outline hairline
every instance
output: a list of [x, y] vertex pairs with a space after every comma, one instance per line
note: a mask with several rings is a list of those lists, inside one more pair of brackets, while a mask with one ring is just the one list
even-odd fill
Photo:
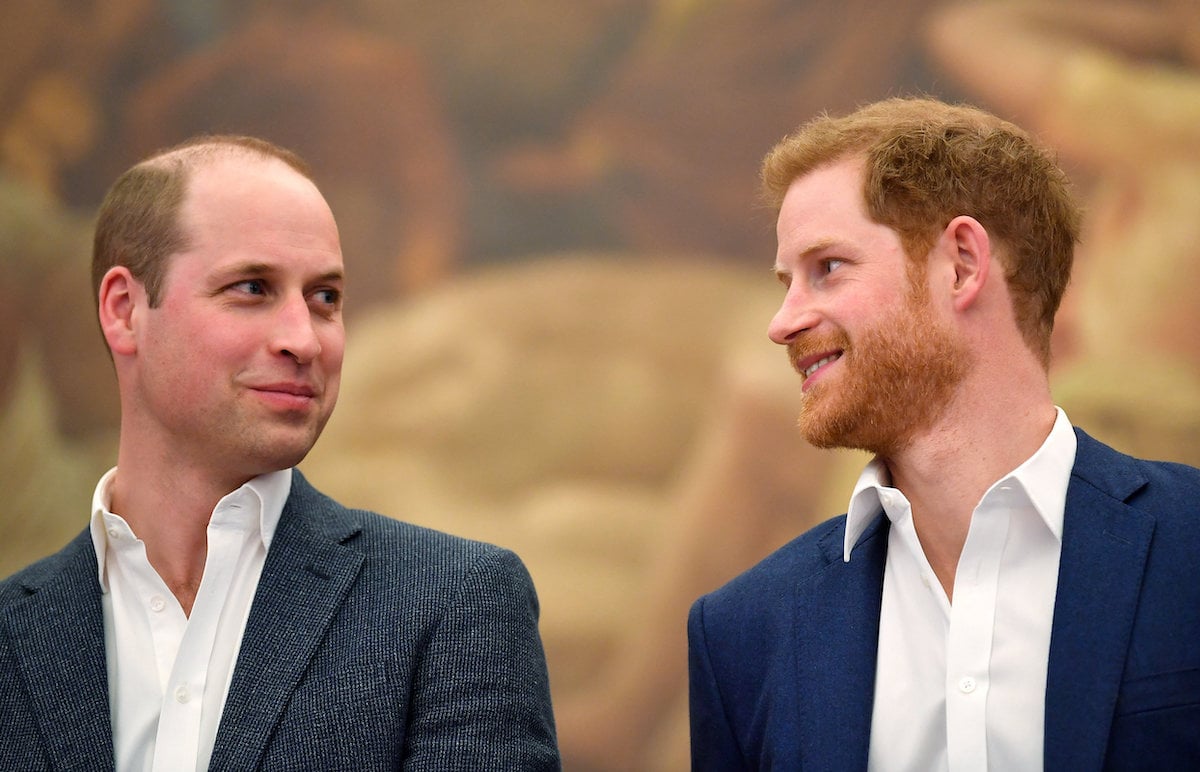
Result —
[[[152, 307], [159, 303], [161, 287], [169, 270], [169, 261], [171, 257], [191, 247], [191, 235], [183, 225], [183, 211], [190, 194], [195, 172], [229, 161], [241, 159], [269, 164], [273, 161], [281, 163], [316, 186], [311, 169], [303, 159], [291, 151], [264, 140], [244, 135], [218, 135], [197, 136], [147, 157], [124, 172], [106, 196], [100, 212], [103, 218], [112, 192], [124, 181], [140, 174], [163, 174], [168, 178], [158, 187], [158, 194], [174, 198], [163, 211], [170, 219], [167, 234], [170, 247], [152, 260], [159, 267], [152, 267], [151, 263], [142, 263], [142, 273], [133, 275], [140, 281], [146, 282]], [[99, 302], [98, 291], [103, 276], [97, 274], [98, 241], [94, 239], [92, 269], [94, 301]], [[118, 266], [124, 266], [132, 271], [135, 265], [118, 258], [106, 260], [105, 273]], [[98, 222], [95, 237], [101, 235]], [[119, 212], [112, 210], [112, 216], [119, 216]], [[109, 249], [117, 245], [108, 244]]]

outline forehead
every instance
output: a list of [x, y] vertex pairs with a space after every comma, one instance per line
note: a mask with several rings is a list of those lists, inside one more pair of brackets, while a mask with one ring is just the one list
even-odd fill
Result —
[[311, 181], [278, 159], [233, 154], [205, 160], [190, 172], [180, 212], [180, 224], [187, 237], [190, 249], [227, 254], [257, 251], [259, 258], [297, 253], [313, 257], [323, 255], [340, 263], [341, 257], [337, 228], [327, 203]]
[[864, 164], [859, 159], [843, 159], [822, 165], [796, 178], [790, 185], [781, 203], [777, 225], [777, 232], [781, 236], [805, 225], [815, 226], [826, 220], [851, 220], [867, 218], [863, 192]]
[[781, 250], [807, 249], [813, 242], [829, 240], [874, 223], [868, 217], [863, 195], [863, 162], [856, 159], [844, 159], [823, 165], [795, 179], [788, 188], [780, 207], [776, 228], [778, 241]]
[[283, 217], [295, 208], [301, 217], [331, 218], [323, 198], [312, 182], [279, 159], [232, 152], [197, 161], [188, 175], [182, 209], [189, 219], [197, 224], [207, 224], [210, 218], [241, 214], [246, 220], [266, 216]]
[[903, 260], [904, 253], [898, 234], [890, 227], [874, 221], [868, 214], [863, 192], [865, 168], [861, 158], [849, 158], [825, 164], [797, 178], [790, 186], [782, 202], [777, 223], [778, 248], [775, 269], [782, 274], [793, 272], [805, 260], [831, 256], [875, 262], [881, 260], [891, 262]]

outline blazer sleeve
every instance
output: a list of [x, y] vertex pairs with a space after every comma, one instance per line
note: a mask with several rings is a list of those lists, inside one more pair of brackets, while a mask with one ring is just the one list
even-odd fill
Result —
[[478, 557], [467, 572], [418, 660], [413, 691], [414, 697], [405, 748], [404, 770], [560, 770], [544, 651], [538, 630], [539, 605], [532, 581], [520, 558], [505, 549], [491, 548]]
[[705, 624], [705, 597], [693, 603], [688, 620], [689, 695], [689, 710], [692, 769], [698, 772], [705, 770], [738, 770], [747, 768], [728, 720], [710, 655]]

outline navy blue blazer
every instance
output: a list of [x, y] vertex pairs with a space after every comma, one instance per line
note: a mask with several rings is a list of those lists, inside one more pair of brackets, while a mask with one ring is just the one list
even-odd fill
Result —
[[[544, 655], [537, 627], [538, 605], [532, 582], [520, 560], [511, 552], [341, 506], [313, 488], [295, 471], [293, 484], [265, 562], [238, 657], [210, 764], [210, 770], [269, 770], [400, 769], [410, 770], [559, 769], [559, 764]], [[0, 769], [112, 769], [113, 757], [101, 598], [94, 550], [86, 530], [62, 550], [0, 583]]]
[[[1123, 455], [1077, 430], [1078, 449], [1066, 499], [1063, 541], [1049, 655], [1045, 705], [1044, 761], [1046, 770], [1200, 770], [1200, 470], [1181, 465], [1143, 461]], [[860, 538], [849, 564], [843, 561], [845, 515], [822, 524], [775, 552], [749, 571], [693, 604], [688, 623], [692, 757], [695, 770], [864, 770], [867, 766], [888, 521], [882, 512]]]

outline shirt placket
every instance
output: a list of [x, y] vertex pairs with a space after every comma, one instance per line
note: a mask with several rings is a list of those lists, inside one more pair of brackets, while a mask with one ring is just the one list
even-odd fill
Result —
[[[243, 525], [231, 521], [219, 510], [214, 515], [207, 532], [208, 549], [202, 581], [167, 683], [155, 747], [154, 770], [158, 772], [195, 768], [199, 752], [199, 741], [207, 688], [209, 664], [213, 651], [222, 609], [229, 595], [238, 559], [246, 539]], [[243, 505], [238, 498], [229, 504], [230, 509], [241, 510]]]
[[987, 770], [987, 699], [990, 685], [989, 668], [994, 631], [999, 570], [1010, 517], [1006, 509], [984, 502], [975, 511], [955, 576], [946, 653], [945, 692], [948, 766], [951, 772], [968, 772]]

